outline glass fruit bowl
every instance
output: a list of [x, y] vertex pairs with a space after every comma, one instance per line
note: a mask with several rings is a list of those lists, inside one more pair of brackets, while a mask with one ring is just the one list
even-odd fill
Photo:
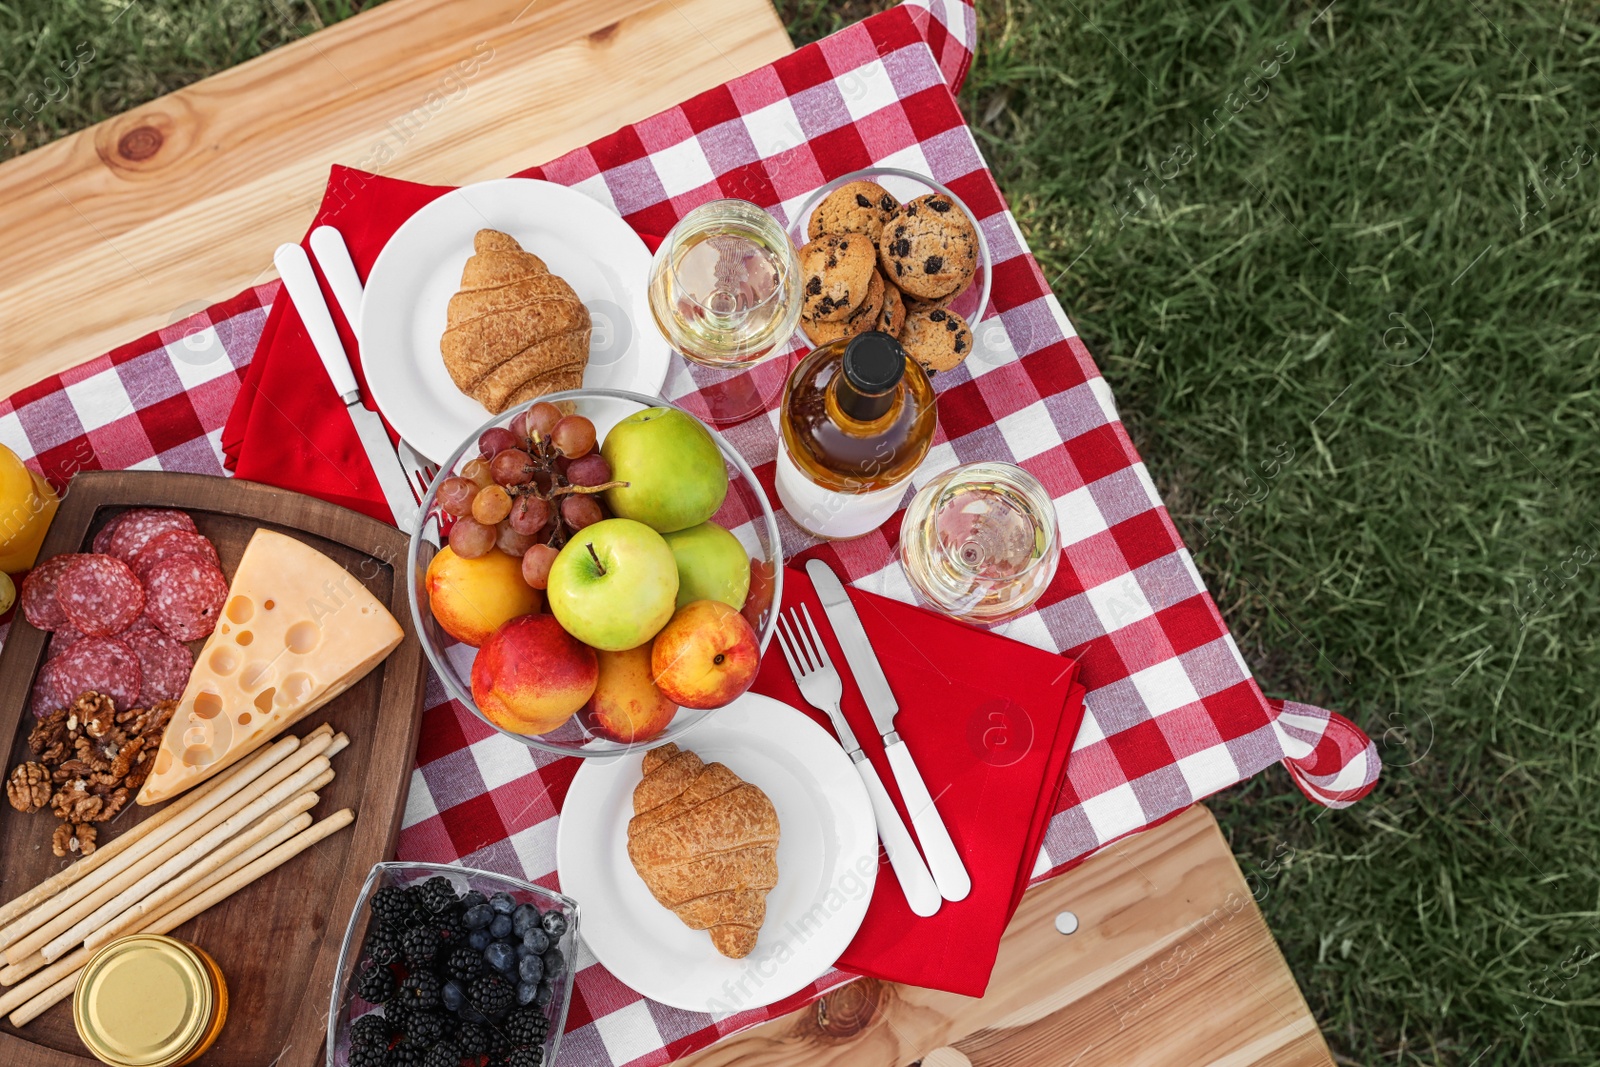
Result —
[[[351, 1067], [353, 1044], [412, 1042], [422, 1032], [417, 1063], [432, 1041], [455, 1040], [458, 1045], [486, 1040], [541, 1047], [543, 1065], [555, 1062], [570, 1001], [578, 935], [579, 905], [568, 897], [517, 878], [487, 871], [442, 864], [385, 862], [371, 868], [343, 939], [330, 1001], [326, 1048], [326, 1067]], [[445, 959], [480, 934], [487, 945], [479, 951], [492, 960], [510, 953], [510, 972], [481, 961], [480, 975], [501, 975], [501, 983], [456, 982], [457, 990], [440, 987], [440, 1007], [420, 1012], [431, 1018], [410, 1024], [411, 1009], [399, 1007], [402, 999], [420, 991], [404, 983], [415, 969], [408, 966], [400, 944], [410, 944], [413, 929], [433, 929], [443, 947], [436, 952], [436, 965], [424, 968], [441, 976], [443, 985], [453, 982]], [[493, 921], [466, 910], [481, 903], [493, 915], [508, 914], [512, 928], [503, 938], [495, 938]], [[373, 980], [374, 971], [385, 966], [377, 957], [399, 954], [386, 979]], [[372, 901], [382, 891], [379, 909], [396, 914], [384, 922], [375, 918]], [[386, 986], [385, 1004], [376, 1004], [361, 995]], [[385, 1024], [358, 1024], [358, 1019], [375, 1014], [385, 1017]], [[512, 988], [509, 1007], [498, 1011], [507, 984]], [[538, 966], [523, 963], [523, 956], [540, 956]], [[428, 884], [435, 878], [445, 879], [448, 895], [439, 883]], [[525, 980], [536, 968], [540, 977]], [[475, 1001], [492, 1010], [478, 1011]], [[394, 1032], [396, 1022], [406, 1037]]]
[[[929, 194], [939, 194], [950, 199], [971, 221], [977, 238], [977, 261], [974, 276], [965, 289], [943, 305], [962, 316], [974, 331], [986, 310], [989, 300], [992, 276], [990, 256], [985, 235], [976, 218], [963, 201], [946, 187], [924, 175], [898, 168], [874, 167], [847, 173], [819, 187], [804, 204], [795, 217], [790, 236], [797, 246], [804, 246], [809, 240], [808, 231], [811, 217], [824, 198], [843, 185], [856, 181], [871, 181], [881, 186], [901, 203]], [[805, 332], [806, 323], [804, 317], [798, 321], [800, 329]], [[815, 345], [832, 338], [812, 339]]]
[[[680, 707], [658, 732], [636, 731], [628, 741], [599, 721], [586, 708], [545, 733], [524, 733], [503, 727], [486, 715], [473, 698], [471, 672], [479, 648], [454, 637], [435, 612], [450, 609], [447, 599], [436, 605], [429, 591], [429, 570], [456, 521], [440, 503], [441, 488], [480, 458], [479, 440], [490, 429], [507, 428], [535, 403], [552, 403], [567, 413], [584, 416], [594, 424], [596, 455], [611, 428], [633, 413], [652, 407], [676, 407], [660, 398], [622, 390], [582, 389], [550, 394], [507, 411], [487, 421], [443, 463], [421, 503], [410, 546], [408, 573], [410, 604], [427, 658], [444, 682], [449, 693], [495, 730], [531, 747], [561, 755], [602, 757], [618, 755], [639, 744], [656, 745], [679, 739], [716, 710]], [[724, 438], [706, 427], [722, 458], [728, 480], [727, 494], [711, 520], [733, 534], [749, 559], [749, 592], [742, 612], [750, 624], [764, 653], [775, 625], [777, 605], [781, 604], [782, 556], [777, 523], [765, 494], [745, 460]], [[477, 611], [476, 604], [510, 589], [525, 597], [528, 591], [510, 557], [494, 546], [483, 557], [499, 563], [494, 586], [475, 591], [465, 611]], [[629, 606], [617, 605], [614, 615], [626, 618]], [[453, 582], [453, 589], [465, 588], [467, 583]], [[541, 611], [546, 610], [542, 593], [538, 599]]]

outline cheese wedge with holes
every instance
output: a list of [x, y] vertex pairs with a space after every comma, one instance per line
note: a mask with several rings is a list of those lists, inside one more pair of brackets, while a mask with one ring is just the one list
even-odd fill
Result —
[[386, 608], [354, 575], [315, 549], [290, 537], [264, 529], [255, 531], [237, 568], [218, 626], [202, 649], [137, 799], [141, 806], [163, 802], [228, 767], [360, 680], [402, 641], [403, 630]]

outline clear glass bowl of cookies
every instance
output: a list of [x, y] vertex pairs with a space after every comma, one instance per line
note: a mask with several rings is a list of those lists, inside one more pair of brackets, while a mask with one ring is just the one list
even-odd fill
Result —
[[[453, 482], [476, 479], [486, 493], [493, 472], [481, 445], [492, 431], [505, 436], [537, 402], [552, 404], [566, 415], [581, 416], [592, 424], [592, 451], [570, 461], [559, 459], [572, 484], [604, 485], [577, 474], [577, 463], [599, 457], [608, 434], [618, 423], [647, 408], [672, 409], [694, 419], [695, 415], [660, 398], [623, 390], [589, 388], [554, 393], [509, 409], [485, 422], [446, 459], [422, 500], [410, 543], [408, 577], [410, 605], [424, 651], [448, 693], [490, 728], [529, 747], [561, 755], [614, 757], [643, 744], [653, 746], [680, 739], [718, 709], [631, 702], [647, 708], [643, 719], [617, 723], [588, 702], [558, 724], [537, 732], [494, 720], [474, 698], [473, 673], [482, 646], [495, 630], [522, 615], [550, 616], [546, 592], [525, 584], [527, 550], [546, 533], [520, 544], [506, 532], [518, 514], [484, 516], [498, 520], [484, 535], [492, 547], [462, 561], [456, 528], [465, 521], [450, 499]], [[724, 532], [708, 531], [710, 539], [722, 545], [725, 572], [735, 570], [735, 540], [749, 574], [740, 611], [764, 653], [771, 638], [781, 597], [783, 558], [777, 521], [766, 495], [747, 462], [725, 438], [696, 419], [709, 434], [727, 478], [727, 492], [705, 526], [718, 525]], [[635, 609], [632, 603], [596, 600], [596, 613], [623, 618]], [[578, 543], [570, 526], [559, 536]], [[545, 634], [539, 640], [559, 641], [558, 634]], [[651, 636], [640, 646], [649, 652]], [[476, 507], [464, 517], [478, 518]], [[565, 503], [555, 513], [565, 517]]]
[[[877, 277], [854, 309], [844, 314], [814, 315], [815, 303], [806, 302], [798, 326], [813, 345], [872, 329], [881, 329], [908, 343], [908, 332], [933, 328], [954, 334], [966, 328], [966, 350], [971, 351], [970, 334], [988, 308], [992, 276], [989, 251], [984, 233], [966, 204], [948, 188], [927, 176], [896, 168], [877, 167], [850, 172], [821, 186], [805, 203], [794, 219], [790, 237], [802, 248], [802, 277], [806, 277], [804, 262], [807, 244], [830, 233], [867, 232], [871, 225], [863, 216], [879, 214], [886, 228], [899, 224], [905, 205], [915, 201], [947, 200], [968, 225], [950, 227], [956, 237], [970, 227], [970, 238], [955, 241], [955, 264], [940, 256], [934, 272], [925, 271], [930, 256], [953, 246], [942, 241], [938, 247], [903, 245], [904, 255], [894, 256], [879, 231]], [[871, 183], [867, 186], [834, 196], [842, 190], [858, 183]], [[872, 203], [884, 193], [891, 197], [891, 204]], [[897, 282], [892, 268], [898, 260], [901, 274]], [[939, 310], [946, 314], [930, 320], [924, 319]], [[874, 305], [874, 293], [881, 290], [882, 295]], [[921, 253], [921, 263], [912, 262]]]

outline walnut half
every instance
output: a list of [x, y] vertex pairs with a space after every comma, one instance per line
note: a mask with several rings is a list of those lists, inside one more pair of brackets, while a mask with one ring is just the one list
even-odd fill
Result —
[[38, 811], [49, 803], [53, 789], [50, 770], [42, 764], [35, 762], [25, 762], [14, 768], [7, 782], [7, 793], [10, 803], [16, 810], [27, 813]]
[[70, 855], [89, 855], [95, 850], [97, 831], [93, 825], [64, 822], [57, 827], [52, 839], [52, 852], [59, 857], [66, 857]]

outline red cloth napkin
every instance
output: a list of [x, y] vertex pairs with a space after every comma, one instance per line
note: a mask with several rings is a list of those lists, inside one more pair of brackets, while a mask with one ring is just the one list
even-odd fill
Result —
[[[913, 915], [886, 858], [881, 861], [871, 903], [860, 932], [836, 965], [842, 969], [887, 980], [981, 997], [987, 986], [1002, 934], [1029, 879], [1084, 710], [1076, 662], [894, 600], [851, 588], [849, 592], [901, 708], [894, 725], [910, 750], [973, 880], [972, 892], [962, 902], [945, 902], [933, 917]], [[791, 566], [784, 571], [784, 608], [805, 604], [844, 680], [843, 713], [907, 823], [911, 826], [877, 732], [806, 573]], [[808, 712], [826, 727], [828, 718], [804, 702], [781, 654], [765, 655], [755, 690]]]

